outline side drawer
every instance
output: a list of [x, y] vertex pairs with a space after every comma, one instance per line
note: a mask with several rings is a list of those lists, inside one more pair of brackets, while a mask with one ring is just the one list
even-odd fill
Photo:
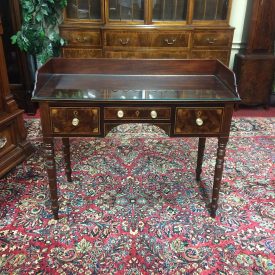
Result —
[[171, 114], [171, 110], [170, 108], [148, 107], [108, 107], [104, 108], [104, 119], [107, 120], [129, 120], [133, 121], [140, 120], [170, 120]]
[[199, 47], [231, 47], [232, 38], [232, 34], [234, 34], [230, 31], [222, 31], [222, 30], [218, 32], [201, 31], [203, 32], [195, 32], [193, 38], [193, 46], [194, 48]]
[[13, 134], [12, 136], [13, 130], [13, 129], [12, 125], [9, 125], [0, 130], [0, 157], [10, 151], [14, 148], [16, 147], [16, 145], [13, 139]]
[[50, 108], [50, 113], [52, 129], [53, 133], [61, 134], [94, 134], [96, 135], [100, 133], [99, 129], [99, 125], [100, 111], [98, 107], [90, 108], [86, 108], [56, 107]]
[[223, 115], [223, 108], [182, 108], [180, 107], [176, 109], [175, 133], [176, 134], [214, 134], [219, 133], [221, 128]]
[[101, 34], [99, 30], [97, 31], [86, 31], [66, 30], [61, 30], [60, 34], [68, 43], [68, 45], [90, 46], [100, 46], [101, 44]]

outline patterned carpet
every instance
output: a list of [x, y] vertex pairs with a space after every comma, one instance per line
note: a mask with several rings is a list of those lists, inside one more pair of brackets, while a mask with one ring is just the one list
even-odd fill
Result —
[[43, 160], [39, 119], [27, 119], [26, 124], [29, 131], [29, 139], [36, 148], [35, 155], [20, 165], [0, 181], [0, 274], [180, 274], [275, 274], [275, 247], [274, 232], [275, 208], [274, 175], [271, 168], [274, 163], [275, 118], [235, 118], [232, 124], [231, 138], [228, 147], [219, 207], [216, 219], [210, 218], [207, 209], [212, 181], [216, 150], [216, 138], [207, 139], [201, 184], [195, 181], [194, 169], [196, 161], [197, 138], [170, 139], [158, 128], [149, 125], [128, 125], [118, 127], [104, 139], [84, 139], [72, 140], [73, 183], [67, 183], [64, 174], [64, 168], [59, 141], [56, 145], [61, 218], [58, 222], [52, 219], [48, 194], [47, 177]]

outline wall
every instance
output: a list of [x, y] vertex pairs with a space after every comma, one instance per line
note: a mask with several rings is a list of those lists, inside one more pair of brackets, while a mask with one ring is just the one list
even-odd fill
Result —
[[231, 56], [229, 66], [231, 68], [233, 68], [235, 54], [244, 49], [246, 45], [247, 39], [250, 16], [251, 12], [252, 2], [251, 0], [233, 0], [230, 21], [230, 25], [235, 28], [232, 47]]

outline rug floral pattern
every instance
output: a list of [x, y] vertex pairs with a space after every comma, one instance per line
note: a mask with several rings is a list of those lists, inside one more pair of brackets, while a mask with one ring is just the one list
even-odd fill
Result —
[[29, 132], [29, 139], [36, 148], [36, 153], [0, 180], [0, 274], [242, 274], [275, 274], [275, 247], [274, 232], [275, 208], [274, 175], [271, 170], [274, 166], [274, 119], [250, 118], [235, 119], [232, 123], [231, 139], [228, 145], [219, 206], [216, 219], [209, 218], [208, 205], [210, 197], [217, 141], [214, 137], [207, 140], [201, 183], [195, 181], [194, 169], [196, 162], [197, 138], [185, 138], [173, 139], [166, 136], [162, 130], [150, 125], [126, 125], [118, 127], [104, 139], [71, 139], [73, 175], [73, 183], [66, 182], [60, 141], [56, 142], [56, 155], [60, 202], [60, 220], [56, 221], [52, 219], [48, 194], [47, 177], [43, 160], [40, 123], [38, 119], [29, 119], [25, 121]]

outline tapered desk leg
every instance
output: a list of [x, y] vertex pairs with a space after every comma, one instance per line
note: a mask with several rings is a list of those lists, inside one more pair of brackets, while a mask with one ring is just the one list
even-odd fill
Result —
[[196, 179], [198, 182], [201, 178], [202, 166], [204, 153], [206, 138], [199, 138], [198, 151], [197, 161], [196, 174]]
[[222, 175], [223, 171], [224, 159], [226, 150], [226, 146], [228, 141], [228, 138], [219, 138], [218, 143], [217, 155], [215, 169], [214, 178], [213, 189], [211, 207], [210, 212], [211, 210], [211, 217], [215, 218], [216, 216], [216, 211], [218, 207], [219, 191], [220, 191]]
[[63, 151], [65, 163], [65, 169], [67, 180], [68, 182], [72, 182], [71, 173], [72, 172], [71, 169], [70, 152], [70, 147], [69, 138], [62, 138], [63, 147]]
[[58, 219], [58, 212], [59, 208], [57, 191], [56, 174], [56, 167], [54, 155], [54, 146], [53, 139], [51, 138], [44, 138], [45, 149], [46, 159], [46, 164], [48, 176], [49, 186], [50, 191], [51, 207], [53, 215], [56, 220]]

